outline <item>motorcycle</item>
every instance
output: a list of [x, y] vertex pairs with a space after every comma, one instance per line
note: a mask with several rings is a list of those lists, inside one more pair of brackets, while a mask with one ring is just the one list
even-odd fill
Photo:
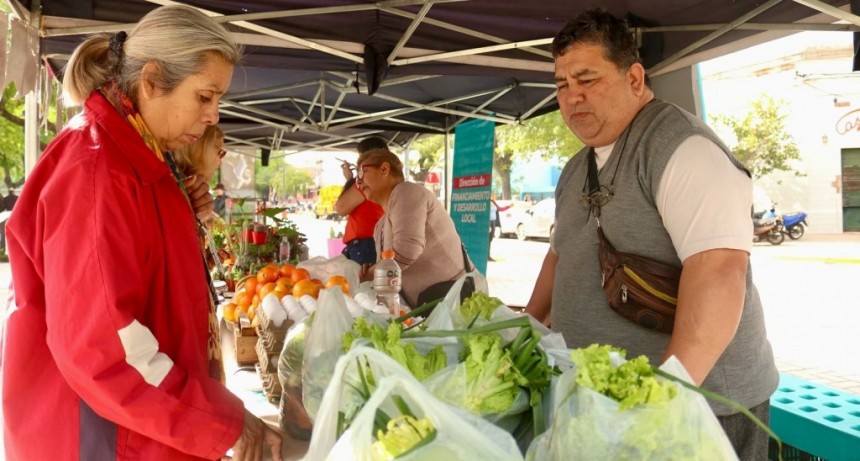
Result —
[[754, 232], [753, 241], [756, 242], [766, 240], [773, 245], [780, 245], [785, 239], [785, 235], [782, 231], [783, 227], [782, 218], [776, 215], [774, 207], [772, 209], [757, 213], [753, 213], [752, 218], [753, 218]]
[[806, 221], [807, 213], [801, 211], [782, 216], [783, 226], [781, 230], [786, 235], [793, 240], [799, 240], [805, 233], [805, 226], [809, 226]]

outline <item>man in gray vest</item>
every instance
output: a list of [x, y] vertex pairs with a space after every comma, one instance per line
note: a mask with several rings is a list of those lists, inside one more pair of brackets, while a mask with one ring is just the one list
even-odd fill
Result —
[[[561, 30], [553, 42], [558, 103], [566, 124], [587, 146], [565, 166], [556, 190], [556, 228], [527, 310], [562, 333], [571, 347], [585, 347], [592, 343], [610, 344], [628, 350], [628, 356], [646, 355], [656, 364], [674, 355], [681, 361], [696, 383], [743, 404], [765, 423], [769, 420], [769, 398], [779, 379], [766, 333], [762, 307], [749, 265], [752, 230], [749, 214], [753, 188], [747, 170], [735, 160], [726, 146], [701, 120], [673, 105], [656, 99], [650, 88], [633, 37], [625, 23], [601, 9], [584, 12]], [[601, 229], [616, 249], [682, 268], [673, 329], [670, 335], [641, 326], [612, 311], [604, 293], [598, 257], [598, 216]], [[742, 461], [767, 459], [767, 435], [730, 407], [709, 402]], [[589, 186], [588, 171], [592, 157], [598, 184]]]

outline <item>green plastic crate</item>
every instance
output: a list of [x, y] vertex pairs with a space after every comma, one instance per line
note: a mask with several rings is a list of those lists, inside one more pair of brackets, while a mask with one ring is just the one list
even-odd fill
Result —
[[[770, 400], [770, 426], [786, 445], [812, 456], [811, 460], [846, 461], [855, 461], [860, 459], [860, 396], [824, 385], [812, 382], [787, 374], [781, 374], [779, 386]], [[788, 460], [784, 451], [784, 460]]]

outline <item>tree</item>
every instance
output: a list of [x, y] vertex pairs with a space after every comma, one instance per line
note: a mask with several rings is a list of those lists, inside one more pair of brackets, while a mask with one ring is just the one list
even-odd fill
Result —
[[[7, 190], [20, 186], [24, 181], [24, 97], [16, 97], [17, 91], [13, 82], [4, 89], [0, 103], [0, 167]], [[52, 81], [53, 88], [48, 110], [42, 113], [43, 118], [39, 135], [40, 145], [40, 150], [44, 150], [49, 142], [56, 136], [57, 128], [56, 98], [60, 90], [59, 82]], [[66, 113], [61, 113], [59, 126], [64, 123], [63, 117]]]
[[257, 193], [265, 196], [265, 191], [273, 190], [275, 196], [283, 197], [293, 195], [302, 190], [306, 190], [308, 184], [312, 183], [313, 179], [310, 173], [306, 170], [297, 168], [287, 163], [285, 157], [279, 157], [270, 159], [269, 166], [263, 168], [260, 162], [255, 162], [255, 180]]
[[425, 182], [427, 176], [429, 172], [438, 166], [439, 160], [444, 153], [444, 143], [445, 137], [442, 135], [432, 135], [417, 140], [412, 143], [409, 148], [413, 151], [418, 153], [418, 158], [413, 160], [407, 167], [413, 180], [417, 182]]
[[796, 176], [804, 175], [795, 169], [792, 163], [800, 158], [799, 151], [791, 134], [787, 132], [785, 125], [787, 114], [783, 112], [785, 100], [777, 100], [764, 93], [751, 103], [751, 110], [742, 117], [719, 115], [714, 117], [715, 124], [729, 128], [734, 136], [736, 143], [732, 150], [735, 157], [750, 170], [753, 178], [760, 178], [774, 171], [794, 172]]
[[563, 121], [559, 110], [527, 120], [519, 125], [506, 125], [497, 127], [493, 167], [501, 178], [503, 199], [511, 199], [511, 167], [516, 159], [526, 160], [536, 154], [547, 160], [556, 160], [561, 166], [574, 155], [583, 148], [584, 144], [574, 135], [570, 131]]

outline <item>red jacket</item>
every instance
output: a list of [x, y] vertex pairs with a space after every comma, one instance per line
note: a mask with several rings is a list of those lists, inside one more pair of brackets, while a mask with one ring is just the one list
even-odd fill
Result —
[[243, 425], [243, 403], [207, 374], [208, 304], [205, 274], [190, 209], [169, 170], [143, 143], [140, 136], [97, 91], [88, 99], [83, 113], [72, 120], [50, 145], [28, 179], [15, 210], [6, 227], [14, 287], [14, 302], [8, 309], [0, 350], [6, 459], [11, 461], [140, 459], [153, 460], [218, 459], [235, 443]]

